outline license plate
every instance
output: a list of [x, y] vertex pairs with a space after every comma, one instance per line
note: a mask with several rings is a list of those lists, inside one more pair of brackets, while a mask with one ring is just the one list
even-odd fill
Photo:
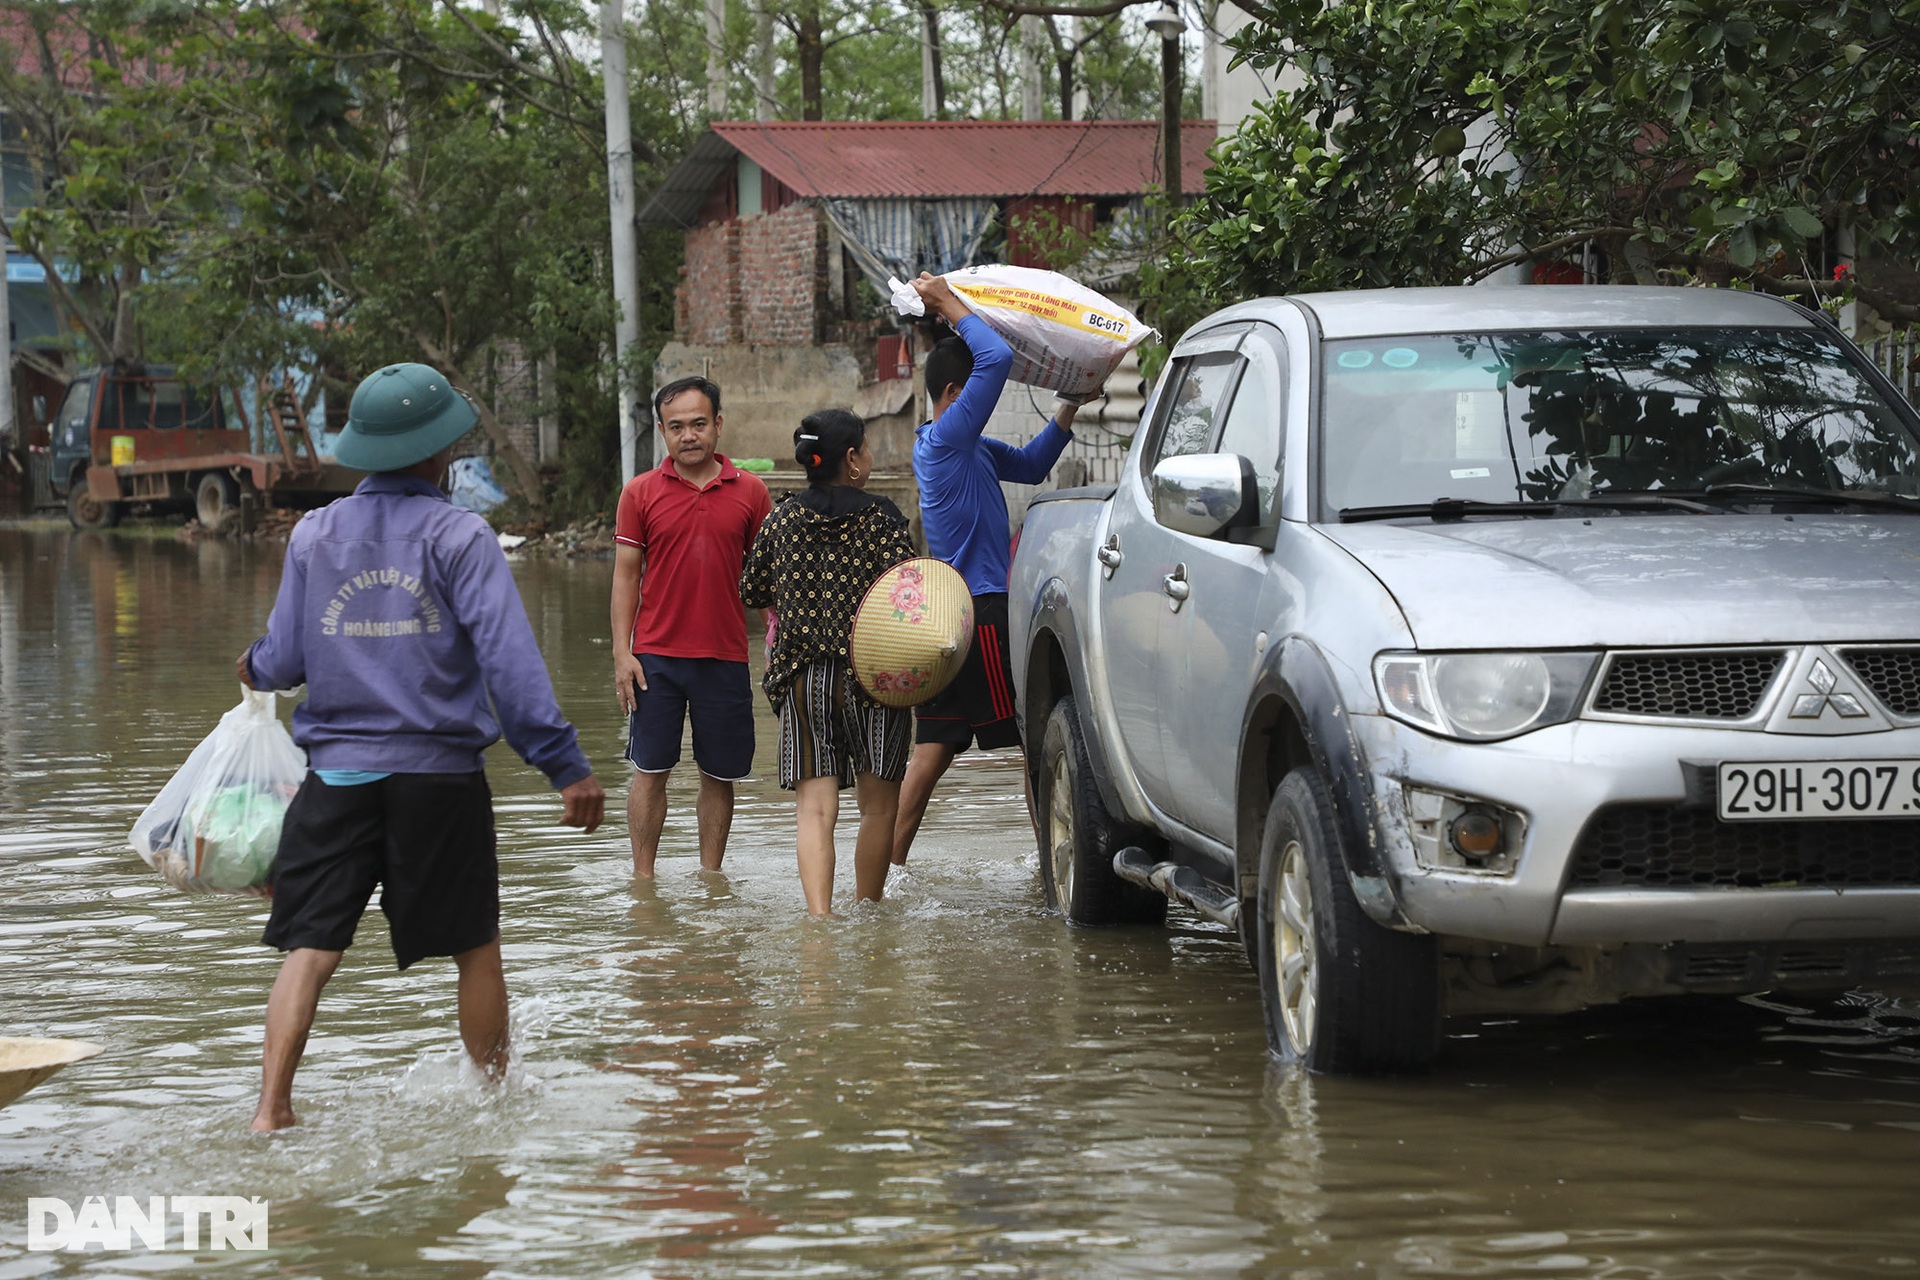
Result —
[[1839, 817], [1894, 817], [1920, 815], [1920, 759], [1886, 760], [1860, 760], [1783, 762], [1728, 762], [1718, 765], [1718, 817], [1724, 821], [1797, 819]]

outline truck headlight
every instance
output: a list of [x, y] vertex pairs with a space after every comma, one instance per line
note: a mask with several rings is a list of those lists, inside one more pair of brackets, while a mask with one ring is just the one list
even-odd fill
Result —
[[1573, 718], [1598, 659], [1598, 653], [1488, 652], [1440, 654], [1384, 653], [1376, 656], [1373, 674], [1386, 713], [1416, 727], [1448, 737], [1477, 741], [1502, 739]]

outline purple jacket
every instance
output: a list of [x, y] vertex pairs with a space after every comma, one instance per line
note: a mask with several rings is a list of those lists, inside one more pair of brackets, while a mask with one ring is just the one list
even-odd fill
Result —
[[293, 714], [293, 739], [308, 750], [311, 768], [407, 772], [473, 772], [483, 768], [482, 750], [501, 738], [560, 789], [592, 773], [572, 725], [564, 719], [504, 555], [490, 526], [478, 515], [453, 507], [435, 485], [400, 473], [367, 476], [352, 494], [303, 517], [293, 532], [267, 634], [249, 649], [248, 666], [258, 688], [287, 689], [306, 683], [309, 695]]

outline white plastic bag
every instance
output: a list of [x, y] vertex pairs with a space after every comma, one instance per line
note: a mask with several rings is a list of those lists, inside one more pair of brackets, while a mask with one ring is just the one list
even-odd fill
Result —
[[269, 894], [268, 877], [286, 810], [307, 772], [305, 756], [276, 716], [273, 692], [243, 689], [242, 703], [226, 713], [136, 821], [131, 833], [132, 848], [173, 886], [186, 892]]
[[[946, 274], [945, 279], [964, 303], [1006, 341], [1015, 355], [1009, 379], [1050, 390], [1076, 404], [1097, 396], [1124, 356], [1156, 331], [1100, 294], [1056, 272], [1005, 265], [981, 265]], [[889, 281], [893, 306], [903, 315], [924, 315], [924, 302], [911, 285], [894, 278]]]

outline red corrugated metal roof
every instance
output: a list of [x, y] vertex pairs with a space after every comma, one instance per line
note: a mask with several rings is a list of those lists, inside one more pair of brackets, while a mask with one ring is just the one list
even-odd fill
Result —
[[[1162, 185], [1159, 127], [1155, 121], [925, 121], [917, 122], [715, 122], [711, 131], [800, 195], [857, 198], [1017, 197], [1034, 195], [1129, 196]], [[1183, 188], [1188, 194], [1203, 191], [1208, 149], [1218, 137], [1214, 121], [1186, 121], [1181, 130]]]

